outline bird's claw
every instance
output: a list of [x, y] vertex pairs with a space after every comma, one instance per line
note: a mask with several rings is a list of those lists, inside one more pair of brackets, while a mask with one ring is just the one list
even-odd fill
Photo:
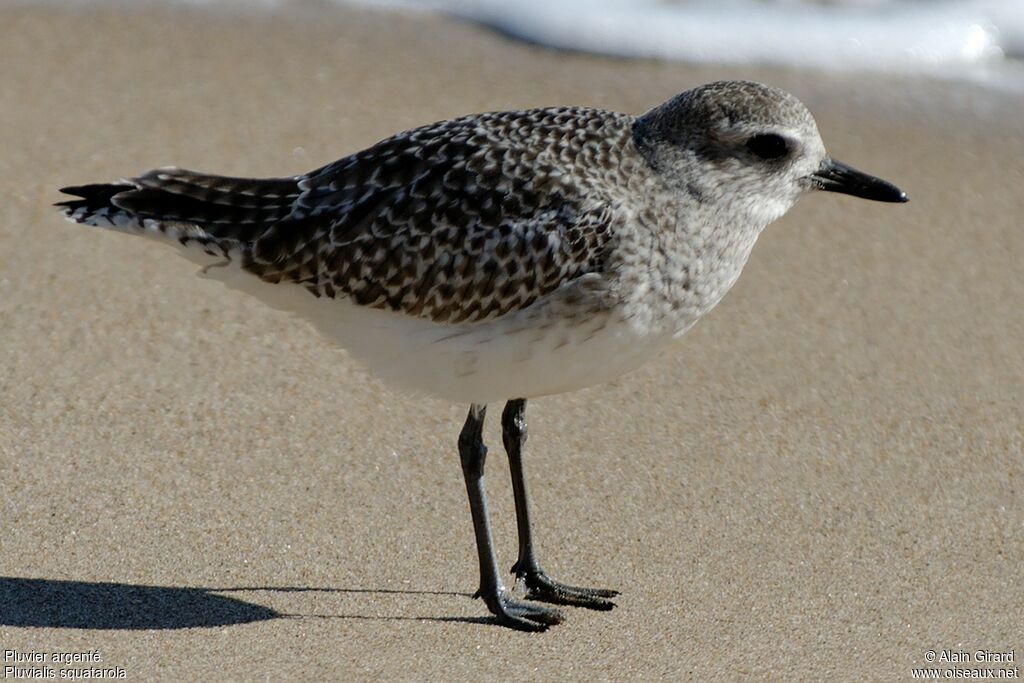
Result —
[[512, 572], [526, 585], [528, 592], [525, 598], [557, 604], [561, 604], [599, 610], [612, 610], [616, 604], [609, 599], [619, 595], [619, 591], [608, 589], [590, 588], [573, 586], [561, 583], [551, 578], [542, 570], [530, 571], [518, 569], [518, 566], [513, 566]]
[[564, 616], [561, 611], [518, 601], [509, 596], [505, 591], [499, 590], [494, 596], [481, 595], [497, 622], [501, 625], [523, 631], [541, 632], [547, 630], [550, 626], [562, 623]]

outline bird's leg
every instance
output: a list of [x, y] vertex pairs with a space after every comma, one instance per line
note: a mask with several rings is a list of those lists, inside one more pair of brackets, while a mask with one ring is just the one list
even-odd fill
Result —
[[480, 576], [480, 586], [475, 596], [483, 599], [500, 624], [521, 630], [541, 631], [562, 621], [562, 614], [556, 610], [517, 601], [510, 597], [501, 581], [491, 534], [483, 474], [487, 450], [482, 440], [482, 431], [486, 406], [473, 403], [459, 438], [459, 452], [470, 505], [479, 558]]
[[612, 609], [615, 604], [608, 599], [618, 595], [616, 590], [584, 588], [562, 584], [550, 578], [539, 565], [533, 545], [527, 490], [522, 463], [522, 447], [527, 437], [527, 427], [525, 419], [526, 399], [517, 399], [507, 402], [502, 415], [503, 441], [508, 455], [514, 493], [519, 541], [519, 556], [511, 571], [524, 582], [529, 590], [527, 597], [554, 603], [572, 605], [604, 610]]

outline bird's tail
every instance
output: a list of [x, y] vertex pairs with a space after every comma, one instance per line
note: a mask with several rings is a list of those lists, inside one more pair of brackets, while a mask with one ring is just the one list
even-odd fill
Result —
[[102, 227], [108, 227], [127, 231], [142, 230], [142, 225], [131, 225], [137, 222], [136, 217], [129, 212], [115, 206], [112, 202], [113, 197], [119, 193], [132, 190], [135, 186], [125, 183], [115, 183], [111, 184], [93, 184], [60, 188], [60, 192], [77, 197], [73, 200], [63, 201], [55, 204], [62, 212], [65, 217], [74, 222]]
[[208, 252], [226, 255], [237, 246], [254, 240], [275, 224], [289, 217], [300, 193], [298, 178], [248, 179], [202, 174], [178, 168], [165, 168], [151, 171], [138, 177], [108, 184], [94, 184], [61, 188], [61, 192], [76, 197], [56, 204], [70, 221], [176, 242], [181, 247], [200, 247]]

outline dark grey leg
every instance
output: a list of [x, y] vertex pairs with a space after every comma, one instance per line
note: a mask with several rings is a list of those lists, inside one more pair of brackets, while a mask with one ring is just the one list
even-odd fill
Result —
[[612, 609], [615, 605], [609, 599], [619, 594], [615, 590], [583, 588], [562, 584], [548, 577], [539, 564], [535, 553], [532, 535], [527, 490], [522, 461], [522, 447], [527, 437], [525, 415], [526, 399], [518, 399], [507, 402], [502, 415], [503, 441], [508, 455], [514, 493], [519, 541], [519, 559], [512, 568], [512, 572], [525, 583], [529, 591], [527, 597], [554, 603], [572, 605], [604, 610]]
[[482, 431], [486, 406], [473, 404], [459, 438], [459, 452], [471, 510], [479, 558], [480, 576], [480, 586], [475, 596], [483, 599], [500, 624], [522, 630], [541, 631], [562, 621], [562, 614], [555, 610], [517, 601], [508, 595], [501, 581], [489, 525], [489, 517], [483, 476], [487, 450], [482, 440]]

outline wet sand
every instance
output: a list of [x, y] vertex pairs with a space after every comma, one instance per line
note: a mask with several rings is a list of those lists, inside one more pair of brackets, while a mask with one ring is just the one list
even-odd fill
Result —
[[[137, 680], [617, 680], [662, 679], [887, 680], [908, 678], [930, 650], [1024, 650], [1019, 614], [1024, 601], [1024, 227], [1024, 127], [1020, 100], [963, 84], [617, 60], [542, 50], [451, 20], [346, 11], [241, 18], [219, 13], [35, 9], [0, 10], [0, 396], [0, 650], [63, 652], [93, 650]], [[414, 125], [475, 111], [571, 103], [640, 112], [701, 81], [739, 77], [763, 80], [794, 91], [811, 109], [834, 156], [900, 184], [912, 197], [903, 207], [832, 196], [810, 196], [765, 233], [739, 283], [714, 312], [663, 356], [619, 381], [587, 391], [530, 402], [528, 459], [542, 563], [559, 579], [623, 590], [611, 614], [569, 609], [566, 623], [541, 636], [488, 625], [482, 603], [472, 600], [477, 563], [454, 441], [466, 408], [393, 394], [303, 324], [195, 275], [195, 266], [157, 244], [64, 223], [51, 206], [61, 185], [112, 179], [169, 164], [241, 176], [300, 173]], [[500, 562], [510, 567], [516, 546], [511, 490], [492, 409], [488, 473]]]

